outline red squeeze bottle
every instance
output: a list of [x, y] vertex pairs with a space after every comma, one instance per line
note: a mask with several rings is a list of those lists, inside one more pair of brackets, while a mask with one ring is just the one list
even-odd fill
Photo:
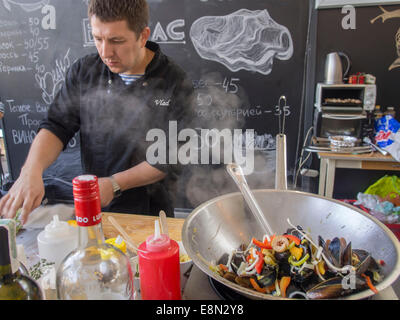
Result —
[[150, 236], [139, 246], [138, 257], [140, 280], [140, 287], [142, 300], [181, 300], [180, 275], [179, 246], [175, 241], [164, 234], [160, 235], [158, 220], [155, 220], [155, 235]]

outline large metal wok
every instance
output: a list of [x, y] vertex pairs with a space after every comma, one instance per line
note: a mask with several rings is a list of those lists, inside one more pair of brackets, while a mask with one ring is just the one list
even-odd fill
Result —
[[[252, 192], [274, 233], [283, 233], [290, 227], [287, 222], [287, 217], [294, 225], [300, 225], [311, 233], [312, 238], [316, 240], [320, 234], [324, 239], [332, 239], [336, 237], [343, 237], [348, 241], [352, 241], [352, 247], [369, 251], [375, 259], [382, 259], [386, 263], [383, 268], [385, 279], [375, 287], [380, 291], [390, 286], [398, 277], [400, 273], [400, 243], [392, 232], [383, 224], [373, 217], [350, 205], [317, 195], [303, 192], [286, 190], [285, 181], [278, 173], [276, 186], [278, 190], [256, 190]], [[253, 236], [260, 239], [264, 235], [265, 231], [245, 202], [242, 193], [231, 193], [210, 200], [197, 207], [187, 218], [183, 226], [182, 235], [183, 244], [188, 254], [196, 265], [206, 274], [221, 283], [247, 297], [254, 299], [285, 299], [280, 297], [259, 293], [240, 286], [223, 278], [211, 270], [210, 266], [221, 262], [225, 263], [227, 255], [242, 244], [249, 244]], [[370, 289], [341, 298], [343, 299], [362, 299], [374, 295]], [[285, 169], [285, 152], [277, 152], [277, 173], [282, 162]]]

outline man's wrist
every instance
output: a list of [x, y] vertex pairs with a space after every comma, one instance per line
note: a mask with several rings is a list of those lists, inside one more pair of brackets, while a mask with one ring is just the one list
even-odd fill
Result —
[[114, 198], [117, 198], [121, 196], [122, 192], [121, 188], [117, 181], [116, 181], [115, 177], [111, 176], [109, 178], [111, 182], [113, 191]]
[[44, 171], [44, 170], [41, 166], [37, 165], [29, 165], [25, 164], [21, 169], [21, 174], [26, 174], [31, 175], [33, 174], [42, 176]]

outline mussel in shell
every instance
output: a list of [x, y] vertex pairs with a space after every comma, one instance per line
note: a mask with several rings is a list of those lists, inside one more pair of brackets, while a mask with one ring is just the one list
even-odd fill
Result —
[[262, 274], [257, 279], [258, 284], [262, 287], [269, 287], [274, 284], [277, 277], [277, 274], [275, 269], [272, 269], [264, 268]]
[[354, 249], [352, 253], [352, 264], [356, 269], [356, 273], [359, 274], [365, 273], [369, 268], [371, 264], [372, 259], [371, 255], [367, 251], [358, 249]]
[[315, 286], [307, 291], [306, 295], [308, 299], [330, 299], [338, 297], [345, 295], [352, 290], [345, 290], [342, 283], [343, 279], [342, 277], [335, 277], [319, 283]]
[[[225, 254], [220, 260], [221, 265], [217, 270], [222, 277], [243, 287], [252, 289], [261, 292], [265, 292], [280, 295], [280, 288], [283, 277], [290, 277], [290, 281], [283, 283], [284, 296], [291, 298], [322, 299], [334, 299], [369, 288], [373, 291], [377, 292], [373, 285], [382, 281], [383, 275], [381, 267], [368, 251], [352, 248], [352, 242], [347, 243], [344, 238], [338, 237], [326, 241], [319, 235], [318, 240], [319, 249], [314, 247], [314, 243], [308, 237], [303, 235], [302, 228], [298, 226], [299, 230], [289, 228], [286, 233], [271, 240], [270, 245], [266, 240], [260, 241], [252, 239], [251, 245], [243, 245], [229, 255]], [[319, 260], [321, 247], [323, 261]], [[284, 235], [291, 235], [300, 239], [289, 236]]]

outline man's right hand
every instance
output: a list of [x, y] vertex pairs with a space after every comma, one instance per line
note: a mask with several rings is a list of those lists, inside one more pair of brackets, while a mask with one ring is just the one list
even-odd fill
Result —
[[45, 194], [44, 185], [42, 177], [44, 170], [50, 166], [57, 158], [63, 148], [63, 144], [59, 138], [51, 132], [45, 129], [41, 129], [38, 133], [33, 141], [25, 163], [21, 170], [20, 176], [6, 195], [0, 201], [0, 216], [10, 219], [15, 217], [17, 212], [21, 207], [21, 220], [24, 225], [27, 221], [28, 215], [36, 208], [40, 205]]
[[19, 177], [15, 182], [9, 191], [0, 201], [0, 214], [3, 218], [10, 219], [14, 218], [18, 210], [22, 207], [20, 219], [23, 225], [26, 223], [30, 213], [41, 204], [43, 198], [45, 193], [44, 184], [42, 178], [42, 172], [36, 172], [27, 168], [23, 168]]

